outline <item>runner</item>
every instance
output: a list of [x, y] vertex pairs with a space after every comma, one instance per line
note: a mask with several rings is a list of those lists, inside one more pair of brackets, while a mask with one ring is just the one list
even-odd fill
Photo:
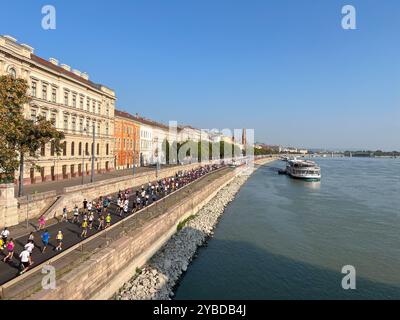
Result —
[[19, 255], [21, 263], [20, 266], [20, 270], [21, 268], [20, 274], [22, 274], [27, 271], [33, 262], [32, 261], [30, 253], [26, 248], [24, 251], [22, 251], [20, 255]]
[[29, 240], [27, 244], [24, 247], [24, 249], [28, 251], [31, 255], [32, 254], [34, 247], [35, 247], [33, 241]]
[[99, 216], [99, 225], [97, 230], [101, 230], [99, 229], [103, 230], [104, 228], [104, 217], [101, 213]]
[[109, 202], [108, 198], [105, 197], [103, 201], [103, 205], [104, 213], [108, 212], [107, 211], [107, 207], [108, 209]]
[[68, 214], [67, 209], [65, 206], [63, 209], [62, 217], [60, 222], [67, 221], [68, 221]]
[[124, 202], [122, 198], [120, 198], [117, 200], [118, 212], [119, 216], [123, 217], [122, 216], [122, 214], [124, 207]]
[[6, 226], [1, 233], [0, 235], [2, 239], [4, 244], [8, 243], [7, 242], [7, 239], [10, 234], [10, 232]]
[[87, 202], [86, 197], [83, 201], [83, 210], [86, 214], [87, 210], [87, 208], [88, 200]]
[[28, 237], [28, 243], [30, 241], [34, 242], [34, 233], [32, 232], [31, 231]]
[[46, 229], [43, 234], [42, 237], [43, 248], [42, 249], [42, 253], [44, 253], [48, 245], [49, 240], [50, 236], [47, 229]]
[[14, 253], [14, 249], [15, 245], [13, 239], [11, 238], [7, 244], [6, 247], [8, 252], [6, 256], [3, 260], [5, 262], [7, 262], [7, 260], [12, 260]]
[[73, 210], [73, 218], [72, 223], [79, 223], [79, 210], [77, 206], [76, 204]]
[[88, 219], [89, 225], [89, 229], [92, 230], [94, 220], [94, 216], [93, 212], [90, 212], [89, 215]]
[[106, 217], [106, 224], [105, 228], [109, 227], [111, 224], [111, 217], [109, 212]]
[[88, 223], [87, 220], [83, 220], [82, 225], [82, 230], [81, 237], [86, 238], [87, 234]]
[[43, 215], [41, 216], [40, 217], [38, 223], [39, 223], [39, 227], [38, 230], [41, 230], [45, 228], [45, 225], [46, 223], [44, 215]]
[[91, 212], [93, 208], [92, 202], [88, 202], [87, 206], [88, 212]]
[[57, 251], [61, 251], [62, 249], [63, 235], [61, 230], [59, 230], [56, 237], [57, 241], [57, 247], [54, 249]]
[[[126, 216], [128, 212], [129, 203], [129, 201], [130, 200], [126, 199], [123, 204], [123, 211], [125, 214]], [[121, 216], [122, 218], [122, 214], [121, 212]]]
[[102, 209], [100, 204], [98, 202], [96, 206], [96, 207], [98, 215], [99, 216], [103, 215], [102, 214]]

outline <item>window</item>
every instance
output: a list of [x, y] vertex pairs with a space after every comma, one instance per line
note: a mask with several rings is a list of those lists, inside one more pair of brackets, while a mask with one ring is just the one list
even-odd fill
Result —
[[93, 100], [92, 104], [93, 112], [94, 113], [96, 113], [96, 101]]
[[86, 133], [89, 134], [90, 124], [89, 123], [89, 119], [87, 119], [86, 122]]
[[96, 154], [99, 155], [99, 151], [100, 151], [99, 147], [99, 143], [97, 143], [97, 150]]
[[109, 104], [107, 101], [106, 108], [106, 115], [109, 116]]
[[46, 111], [42, 111], [41, 113], [41, 117], [44, 117], [42, 118], [47, 119], [47, 112]]
[[101, 114], [101, 104], [99, 101], [98, 106], [98, 114]]
[[109, 134], [109, 126], [108, 122], [106, 122], [106, 126], [105, 131], [107, 138]]
[[68, 92], [64, 92], [64, 105], [67, 106], [68, 106], [69, 102], [69, 94]]
[[47, 85], [42, 85], [42, 98], [43, 100], [47, 100]]
[[54, 127], [56, 127], [56, 115], [57, 114], [53, 113], [52, 112], [50, 120]]
[[65, 114], [64, 117], [64, 129], [67, 130], [68, 130], [68, 115]]
[[78, 150], [78, 154], [79, 156], [82, 155], [82, 142], [79, 142]]
[[63, 156], [66, 156], [67, 154], [67, 144], [66, 140], [63, 144]]
[[36, 109], [31, 109], [31, 120], [34, 122], [36, 122], [37, 118], [37, 113]]
[[84, 105], [84, 99], [82, 95], [80, 98], [80, 107], [83, 111]]
[[36, 97], [37, 93], [37, 83], [34, 81], [32, 81], [31, 90], [31, 95], [34, 97]]
[[54, 156], [55, 154], [55, 143], [53, 140], [51, 143], [51, 156]]
[[76, 117], [72, 117], [72, 130], [75, 131], [76, 131]]
[[90, 111], [90, 100], [91, 99], [87, 98], [87, 103], [86, 108], [87, 106], [87, 111]]
[[97, 136], [100, 136], [100, 132], [101, 128], [100, 123], [99, 121], [97, 124]]
[[109, 155], [109, 145], [107, 142], [106, 147], [106, 155]]
[[52, 102], [55, 103], [57, 102], [57, 90], [56, 88], [52, 88]]
[[11, 67], [10, 69], [9, 67], [8, 73], [14, 78], [16, 78], [16, 70], [15, 69]]
[[72, 99], [72, 105], [75, 109], [76, 107], [76, 94], [73, 94]]
[[83, 120], [84, 122], [83, 118], [80, 118], [79, 123], [79, 129], [82, 133], [84, 128], [83, 125]]
[[71, 142], [71, 156], [74, 156], [75, 152], [75, 143], [73, 142]]
[[88, 144], [87, 142], [85, 145], [85, 155], [89, 155]]
[[46, 146], [47, 145], [43, 144], [41, 146], [41, 153], [40, 154], [41, 156], [45, 156], [45, 152]]

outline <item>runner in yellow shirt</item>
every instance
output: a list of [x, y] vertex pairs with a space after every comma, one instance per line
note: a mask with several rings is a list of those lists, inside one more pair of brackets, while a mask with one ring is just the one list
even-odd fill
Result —
[[57, 251], [61, 251], [62, 249], [63, 235], [61, 230], [59, 231], [58, 232], [58, 233], [56, 237], [57, 242], [57, 246], [55, 250]]
[[86, 219], [84, 219], [82, 223], [82, 230], [81, 237], [86, 237], [87, 235], [87, 233], [88, 223]]
[[106, 228], [110, 226], [111, 222], [111, 217], [109, 212], [106, 217]]

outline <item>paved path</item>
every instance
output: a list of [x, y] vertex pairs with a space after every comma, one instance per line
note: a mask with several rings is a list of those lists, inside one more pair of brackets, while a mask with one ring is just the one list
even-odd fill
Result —
[[[56, 243], [56, 236], [58, 231], [61, 230], [64, 237], [63, 246], [63, 250], [67, 249], [72, 246], [80, 242], [85, 239], [80, 237], [82, 229], [80, 224], [76, 224], [69, 222], [58, 222], [55, 219], [48, 223], [47, 231], [48, 229], [50, 236], [49, 245], [44, 253], [41, 253], [42, 246], [41, 237], [44, 231], [35, 231], [35, 248], [32, 254], [32, 259], [34, 263], [31, 267], [34, 267], [57, 255], [59, 252], [55, 251]], [[15, 246], [13, 261], [6, 263], [0, 260], [0, 285], [18, 276], [19, 268], [19, 255], [27, 241], [29, 231], [27, 231], [23, 234], [23, 228], [19, 232], [22, 236], [16, 235], [12, 229], [10, 237], [14, 238]], [[123, 219], [117, 213], [117, 207], [115, 203], [117, 194], [111, 194], [113, 202], [108, 210], [110, 211], [112, 219], [111, 225]], [[188, 196], [187, 192], [191, 192], [191, 190], [181, 193], [179, 188], [175, 193], [174, 199], [172, 199], [165, 205], [169, 205], [181, 201], [183, 198]], [[98, 232], [97, 230], [98, 222], [98, 216], [95, 212], [95, 217], [94, 228], [91, 230], [88, 229], [88, 238]], [[129, 212], [128, 216], [133, 214], [136, 215], [142, 211], [142, 210], [135, 213], [131, 213], [134, 195], [134, 191], [129, 198]], [[5, 257], [6, 251], [5, 249], [0, 255], [1, 260]], [[34, 228], [37, 223], [32, 222], [30, 228]], [[132, 188], [134, 190], [139, 189], [140, 185]], [[221, 171], [219, 174], [212, 174], [218, 176], [223, 174]], [[205, 187], [203, 184], [201, 188]]]

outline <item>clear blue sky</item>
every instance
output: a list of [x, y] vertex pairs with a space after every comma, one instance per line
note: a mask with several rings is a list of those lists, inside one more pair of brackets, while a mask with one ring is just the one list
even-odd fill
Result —
[[[34, 47], [38, 55], [44, 58], [57, 57], [61, 62], [88, 73], [93, 81], [103, 83], [116, 90], [119, 108], [161, 121], [175, 120], [202, 128], [255, 128], [256, 140], [277, 144], [311, 147], [343, 148], [400, 149], [400, 0], [217, 0], [65, 1], [14, 0], [2, 3], [2, 18], [0, 22], [0, 34], [9, 34]], [[41, 7], [46, 4], [53, 4], [57, 10], [57, 30], [44, 31], [41, 27]], [[357, 10], [357, 30], [346, 31], [341, 28], [341, 7], [347, 4], [353, 4]]]

